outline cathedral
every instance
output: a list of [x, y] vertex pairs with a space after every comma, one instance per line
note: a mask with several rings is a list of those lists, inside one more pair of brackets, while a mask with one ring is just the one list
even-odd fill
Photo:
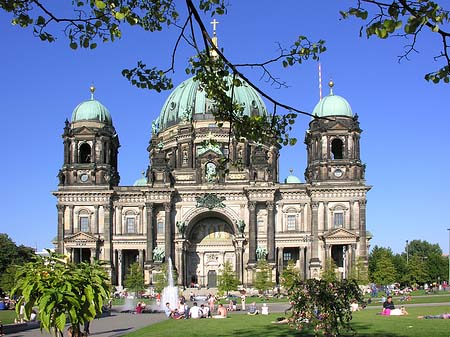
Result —
[[[229, 124], [217, 125], [213, 115], [214, 101], [207, 98], [197, 82], [190, 78], [178, 85], [168, 97], [157, 119], [151, 123], [151, 134], [148, 148], [149, 162], [147, 172], [131, 186], [121, 186], [118, 168], [120, 142], [109, 110], [93, 96], [95, 88], [91, 87], [91, 99], [80, 103], [73, 111], [70, 121], [66, 120], [63, 135], [64, 161], [58, 175], [59, 183], [56, 191], [58, 220], [56, 244], [58, 252], [68, 255], [75, 262], [97, 259], [106, 261], [113, 285], [121, 289], [130, 264], [137, 262], [142, 266], [147, 284], [151, 284], [164, 263], [171, 259], [178, 275], [178, 284], [184, 286], [194, 284], [215, 287], [225, 263], [231, 263], [242, 286], [252, 286], [259, 260], [266, 260], [272, 271], [273, 281], [278, 283], [280, 275], [290, 260], [294, 262], [303, 278], [320, 278], [328, 261], [333, 260], [341, 277], [345, 278], [359, 261], [367, 263], [370, 236], [366, 230], [366, 194], [370, 189], [365, 180], [365, 165], [360, 158], [360, 128], [358, 119], [346, 99], [333, 93], [333, 83], [330, 81], [330, 93], [317, 102], [305, 136], [307, 163], [303, 182], [291, 173], [283, 183], [279, 180], [279, 144], [263, 144], [243, 139], [230, 138]], [[242, 105], [246, 115], [268, 117], [266, 106], [257, 92], [245, 83], [234, 89], [234, 100]], [[230, 166], [228, 174], [218, 174], [223, 157], [242, 164], [238, 167]]]

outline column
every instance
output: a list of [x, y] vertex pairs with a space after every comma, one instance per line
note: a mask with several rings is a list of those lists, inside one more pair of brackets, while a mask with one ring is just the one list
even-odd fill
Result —
[[171, 206], [172, 206], [170, 202], [166, 203], [164, 203], [165, 215], [165, 258], [167, 262], [170, 256], [171, 258], [172, 252], [172, 238], [171, 217]]
[[319, 202], [312, 202], [312, 227], [311, 232], [312, 236], [310, 265], [309, 266], [311, 275], [309, 276], [312, 278], [320, 278], [320, 271], [321, 265], [318, 253], [319, 242], [318, 239], [318, 214]]
[[90, 263], [93, 263], [96, 258], [97, 258], [96, 255], [96, 249], [94, 248], [90, 248]]
[[75, 141], [73, 145], [74, 147], [73, 156], [74, 154], [74, 161], [72, 162], [77, 163], [78, 163], [78, 143], [80, 142], [76, 141]]
[[328, 202], [325, 202], [323, 203], [324, 209], [323, 208], [324, 213], [323, 211], [324, 221], [324, 226], [323, 230], [325, 231], [328, 230]]
[[301, 279], [305, 279], [306, 272], [305, 255], [305, 247], [301, 246], [303, 247], [299, 247], [299, 257], [300, 275]]
[[353, 211], [353, 203], [351, 200], [349, 203], [349, 229], [352, 230], [354, 229], [353, 224], [353, 218], [354, 220]]
[[153, 213], [153, 203], [146, 203], [146, 212], [147, 222], [146, 220], [147, 227], [146, 240], [147, 238], [146, 247], [146, 260], [151, 263], [153, 262], [154, 237]]
[[248, 205], [249, 209], [249, 263], [256, 263], [256, 202], [254, 201], [250, 201]]
[[104, 257], [105, 261], [111, 262], [111, 248], [112, 250], [111, 243], [111, 211], [110, 206], [109, 204], [105, 204], [103, 205], [104, 211], [104, 248], [105, 252], [104, 253]]
[[274, 202], [272, 201], [267, 201], [266, 206], [267, 204], [267, 240], [268, 258], [268, 262], [270, 263], [274, 263], [275, 261], [275, 229], [274, 208]]
[[116, 232], [119, 236], [120, 235], [123, 233], [122, 224], [122, 217], [123, 205], [122, 207], [121, 205], [117, 207], [118, 211], [117, 221], [116, 226]]
[[301, 232], [305, 232], [307, 228], [307, 226], [305, 220], [305, 204], [301, 204], [301, 225], [300, 223]]
[[64, 231], [64, 212], [65, 206], [59, 204], [55, 207], [57, 207], [57, 211], [58, 217], [57, 215], [58, 226], [57, 230], [58, 246], [57, 251], [60, 255], [64, 253], [63, 249]]
[[75, 263], [75, 250], [74, 248], [70, 248], [70, 252], [71, 260], [72, 263]]
[[73, 209], [74, 211], [74, 207], [75, 206], [71, 205], [69, 207], [69, 219], [70, 233], [74, 234], [74, 214]]
[[138, 234], [142, 234], [144, 233], [143, 229], [144, 223], [143, 224], [144, 214], [144, 207], [145, 206], [141, 205], [139, 207], [139, 223]]
[[118, 281], [118, 285], [121, 289], [123, 283], [123, 279], [122, 264], [122, 260], [123, 256], [122, 253], [122, 249], [118, 250], [118, 256], [117, 271]]
[[99, 205], [95, 205], [94, 208], [94, 213], [95, 229], [95, 234], [99, 234]]
[[144, 251], [143, 249], [139, 249], [139, 265], [143, 270], [144, 266]]
[[278, 249], [278, 260], [277, 258], [278, 264], [278, 270], [280, 274], [283, 272], [283, 248], [281, 247], [276, 248]]
[[92, 143], [91, 154], [91, 163], [95, 163], [97, 158], [96, 153], [96, 139], [94, 139]]
[[237, 277], [241, 285], [242, 283], [243, 285], [242, 270], [242, 249], [240, 243], [241, 242], [236, 242], [235, 256], [236, 270]]
[[359, 211], [360, 219], [360, 226], [359, 230], [360, 238], [360, 254], [359, 254], [362, 260], [363, 260], [366, 264], [368, 259], [367, 254], [366, 233], [366, 205], [367, 201], [365, 200], [361, 200], [359, 201], [360, 207]]

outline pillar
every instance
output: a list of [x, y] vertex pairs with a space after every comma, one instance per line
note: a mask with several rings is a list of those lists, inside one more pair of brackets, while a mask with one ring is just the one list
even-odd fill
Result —
[[328, 230], [328, 202], [324, 202], [323, 205], [323, 213], [324, 221], [323, 230], [326, 231]]
[[59, 205], [59, 204], [55, 207], [57, 207], [57, 211], [58, 217], [57, 215], [58, 226], [57, 230], [58, 246], [57, 251], [60, 255], [64, 253], [63, 249], [64, 231], [64, 212], [65, 206], [63, 205]]
[[95, 230], [95, 234], [99, 234], [99, 205], [95, 205], [94, 208], [94, 214]]
[[139, 207], [139, 216], [138, 229], [137, 234], [144, 234], [144, 229], [143, 231], [144, 221], [143, 223], [144, 217], [144, 207], [145, 206], [141, 205]]
[[256, 202], [254, 201], [250, 201], [248, 205], [249, 209], [249, 259], [248, 263], [256, 263]]
[[368, 259], [367, 254], [366, 232], [366, 205], [367, 201], [366, 200], [362, 200], [358, 203], [360, 203], [360, 210], [359, 214], [360, 216], [360, 226], [359, 230], [360, 234], [360, 256], [366, 264]]
[[171, 216], [171, 204], [169, 201], [168, 203], [164, 203], [165, 215], [165, 258], [167, 262], [170, 256], [171, 258], [172, 252], [172, 237]]
[[108, 262], [111, 262], [111, 248], [112, 250], [111, 243], [111, 209], [109, 204], [105, 204], [103, 205], [104, 211], [104, 260]]
[[123, 252], [121, 248], [120, 250], [118, 250], [117, 266], [118, 286], [121, 287], [122, 287], [123, 283], [123, 269], [122, 271], [123, 264], [122, 266]]
[[69, 219], [70, 233], [74, 234], [74, 207], [75, 206], [71, 205], [69, 207]]
[[140, 249], [138, 250], [139, 254], [139, 265], [143, 270], [144, 266], [144, 250], [142, 249]]
[[147, 240], [146, 245], [146, 260], [151, 263], [153, 262], [154, 237], [153, 213], [153, 203], [146, 203], [146, 219], [147, 217], [146, 226], [147, 224], [146, 237]]
[[270, 263], [274, 263], [275, 261], [275, 229], [274, 208], [274, 202], [272, 201], [267, 201], [266, 206], [267, 204], [267, 240], [268, 258], [268, 262]]

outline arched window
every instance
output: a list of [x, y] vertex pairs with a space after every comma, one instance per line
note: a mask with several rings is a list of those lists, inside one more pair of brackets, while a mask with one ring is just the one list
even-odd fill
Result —
[[341, 139], [338, 138], [334, 138], [331, 144], [332, 159], [343, 159], [343, 143]]
[[79, 157], [80, 163], [90, 163], [91, 161], [91, 147], [88, 143], [84, 143], [80, 146], [79, 153]]

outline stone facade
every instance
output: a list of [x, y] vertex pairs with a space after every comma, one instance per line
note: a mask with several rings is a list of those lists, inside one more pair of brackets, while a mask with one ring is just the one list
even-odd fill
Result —
[[[229, 129], [226, 124], [219, 128], [214, 122], [213, 116], [205, 112], [202, 116], [192, 115], [188, 121], [184, 118], [160, 130], [154, 125], [149, 147], [149, 166], [143, 183], [132, 186], [120, 186], [117, 165], [119, 142], [113, 126], [97, 121], [67, 121], [64, 131], [64, 164], [59, 174], [60, 184], [54, 194], [57, 198], [58, 224], [57, 248], [59, 252], [69, 255], [73, 261], [84, 261], [95, 258], [108, 261], [113, 284], [121, 287], [129, 265], [137, 260], [144, 268], [147, 283], [151, 283], [155, 271], [163, 260], [171, 257], [178, 272], [180, 285], [196, 283], [213, 287], [225, 261], [231, 263], [241, 283], [246, 286], [253, 283], [258, 258], [265, 258], [273, 269], [274, 281], [278, 281], [280, 274], [289, 260], [294, 260], [303, 278], [319, 278], [328, 259], [333, 259], [344, 277], [348, 274], [359, 258], [367, 263], [368, 241], [366, 230], [366, 194], [370, 188], [364, 181], [365, 165], [361, 162], [359, 141], [361, 132], [357, 117], [341, 116], [313, 119], [305, 136], [308, 160], [305, 176], [306, 182], [280, 183], [278, 170], [279, 148], [276, 144], [258, 144], [244, 140], [229, 139]], [[221, 159], [228, 156], [240, 166], [229, 166], [229, 173], [220, 175]]]

